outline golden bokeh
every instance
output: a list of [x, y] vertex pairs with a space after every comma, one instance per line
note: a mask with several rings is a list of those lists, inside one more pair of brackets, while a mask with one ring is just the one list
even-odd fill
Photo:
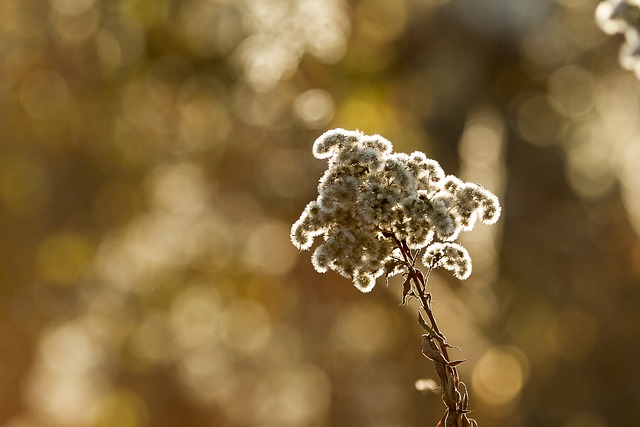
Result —
[[[462, 284], [444, 272], [432, 271], [428, 285], [439, 326], [455, 348], [449, 350], [469, 391], [472, 416], [483, 426], [609, 427], [617, 423], [640, 425], [638, 413], [640, 266], [640, 81], [618, 63], [621, 39], [604, 33], [594, 22], [597, 0], [442, 1], [431, 0], [0, 0], [0, 424], [10, 427], [175, 427], [404, 427], [436, 424], [444, 409], [432, 363], [421, 354], [415, 301], [400, 307], [402, 276], [379, 282], [373, 292], [363, 296], [344, 277], [314, 272], [307, 252], [298, 252], [290, 241], [290, 226], [315, 194], [325, 163], [312, 157], [313, 140], [335, 126], [385, 136], [398, 152], [422, 151], [439, 162], [446, 172], [480, 184], [499, 195], [504, 210], [498, 223], [461, 236], [474, 261], [473, 275]], [[619, 23], [608, 22], [608, 32], [620, 30]]]
[[496, 346], [486, 351], [474, 366], [472, 376], [472, 387], [476, 396], [495, 411], [501, 411], [506, 406], [513, 405], [518, 398], [526, 381], [529, 367], [526, 357], [522, 352], [512, 347]]

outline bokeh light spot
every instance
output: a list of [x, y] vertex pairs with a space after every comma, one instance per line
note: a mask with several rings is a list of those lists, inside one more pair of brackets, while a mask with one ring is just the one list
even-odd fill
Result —
[[325, 418], [330, 406], [331, 386], [329, 379], [324, 371], [312, 365], [302, 365], [272, 373], [262, 383], [258, 392], [258, 413], [261, 419], [269, 425], [280, 426], [293, 426], [308, 425], [313, 419], [316, 423]]
[[222, 312], [222, 305], [214, 288], [203, 284], [199, 285], [193, 284], [181, 292], [173, 301], [171, 313], [171, 322], [176, 340], [185, 348], [190, 348], [200, 346], [218, 339], [219, 328], [218, 324], [220, 316]]
[[616, 181], [611, 164], [607, 161], [611, 147], [592, 137], [587, 130], [577, 137], [582, 137], [580, 143], [567, 148], [567, 178], [570, 185], [580, 196], [589, 199], [595, 199], [602, 196], [612, 189]]
[[580, 67], [571, 65], [562, 68], [554, 72], [549, 79], [549, 95], [551, 104], [561, 113], [570, 116], [578, 116], [587, 112], [594, 105], [594, 84], [592, 74], [586, 70]]
[[571, 51], [570, 45], [566, 38], [564, 29], [560, 21], [554, 19], [541, 22], [536, 25], [531, 27], [528, 32], [520, 42], [523, 53], [529, 60], [536, 64], [546, 67], [553, 66], [558, 64], [565, 60]]
[[275, 2], [271, 0], [256, 0], [245, 3], [247, 10], [243, 21], [244, 27], [252, 33], [239, 44], [234, 54], [235, 59], [242, 71], [248, 84], [256, 91], [265, 93], [274, 89], [280, 80], [294, 73], [303, 54], [307, 51], [323, 62], [335, 62], [343, 57], [346, 49], [346, 36], [349, 29], [349, 22], [340, 2], [332, 1], [319, 2], [306, 0], [283, 0]]
[[294, 103], [294, 110], [297, 116], [311, 129], [317, 129], [325, 127], [329, 123], [333, 117], [335, 109], [335, 105], [333, 99], [329, 93], [323, 90], [317, 89], [312, 89], [299, 94]]
[[167, 316], [163, 313], [157, 313], [153, 312], [146, 317], [137, 327], [132, 336], [131, 347], [132, 354], [140, 361], [150, 364], [172, 360], [175, 354], [175, 347], [171, 333]]
[[96, 46], [98, 58], [104, 74], [108, 74], [118, 69], [122, 62], [122, 48], [117, 38], [110, 32], [103, 29], [98, 32], [96, 38]]
[[75, 16], [84, 13], [94, 6], [95, 0], [51, 0], [51, 2], [57, 11], [63, 14]]
[[365, 89], [354, 93], [338, 106], [334, 122], [341, 123], [344, 128], [349, 129], [358, 129], [366, 133], [375, 134], [388, 135], [396, 119], [393, 115], [393, 112], [388, 109], [382, 95], [372, 90]]
[[158, 167], [154, 172], [150, 180], [154, 201], [158, 207], [172, 213], [180, 215], [192, 215], [201, 212], [205, 207], [207, 196], [207, 189], [204, 182], [204, 173], [198, 165], [191, 163], [180, 163], [174, 165]]
[[227, 111], [222, 104], [211, 95], [202, 94], [186, 102], [180, 106], [180, 111], [182, 119], [180, 123], [181, 144], [187, 149], [213, 148], [212, 146], [220, 146], [221, 141], [228, 136], [232, 127], [232, 122]]
[[43, 357], [43, 364], [47, 367], [61, 373], [73, 371], [79, 367], [88, 367], [92, 366], [99, 361], [100, 353], [95, 345], [96, 343], [86, 328], [82, 325], [74, 323], [68, 323], [53, 329], [46, 334], [41, 345], [41, 353]]
[[249, 300], [238, 300], [228, 307], [221, 320], [221, 337], [224, 343], [232, 349], [242, 354], [253, 354], [264, 348], [268, 341], [271, 335], [271, 321], [268, 313], [264, 306], [258, 302]]
[[528, 365], [527, 359], [522, 352], [511, 346], [495, 346], [484, 353], [473, 369], [472, 376], [472, 383], [475, 398], [481, 400], [489, 406], [499, 408], [510, 404], [518, 397], [526, 380]]
[[550, 145], [556, 141], [556, 133], [559, 126], [559, 119], [558, 115], [553, 109], [549, 103], [548, 98], [540, 94], [526, 94], [514, 101], [515, 119], [515, 126], [519, 134], [529, 142], [541, 146], [546, 146]]
[[67, 322], [45, 331], [39, 346], [39, 359], [27, 382], [26, 397], [29, 403], [39, 409], [40, 414], [51, 423], [58, 425], [88, 425], [104, 385], [96, 369], [102, 362], [105, 356], [98, 342], [89, 328], [79, 322]]
[[392, 40], [398, 36], [403, 30], [407, 20], [407, 7], [406, 0], [400, 0], [392, 2], [388, 2], [384, 0], [365, 0], [358, 3], [356, 9], [356, 18], [358, 22], [358, 30], [363, 37], [377, 43], [387, 42]]
[[262, 172], [260, 182], [266, 187], [265, 191], [272, 195], [277, 195], [283, 198], [293, 199], [307, 193], [313, 186], [312, 182], [307, 185], [303, 184], [308, 182], [307, 177], [308, 171], [299, 166], [306, 160], [301, 152], [294, 150], [281, 150], [272, 150], [269, 156], [266, 156], [262, 165]]
[[335, 345], [345, 351], [355, 353], [357, 357], [379, 355], [383, 354], [391, 348], [395, 341], [392, 319], [385, 309], [373, 302], [365, 302], [363, 303], [356, 303], [344, 309], [337, 317], [333, 327], [332, 334]]
[[295, 262], [295, 248], [291, 245], [289, 237], [290, 229], [289, 225], [279, 221], [271, 220], [257, 226], [251, 233], [248, 239], [245, 254], [245, 260], [248, 266], [254, 271], [273, 275], [281, 275], [289, 271]]
[[59, 14], [54, 17], [54, 28], [59, 36], [66, 41], [71, 42], [80, 42], [86, 40], [98, 30], [100, 22], [100, 16], [97, 10], [92, 8], [81, 14]]

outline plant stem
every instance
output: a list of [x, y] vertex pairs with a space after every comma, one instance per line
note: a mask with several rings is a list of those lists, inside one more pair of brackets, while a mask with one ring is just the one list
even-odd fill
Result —
[[403, 300], [408, 296], [415, 297], [419, 300], [422, 310], [426, 314], [428, 322], [418, 310], [418, 323], [428, 332], [422, 336], [422, 349], [423, 355], [433, 362], [443, 391], [443, 400], [446, 410], [437, 427], [477, 427], [476, 421], [467, 417], [468, 409], [468, 392], [465, 384], [460, 381], [456, 366], [464, 360], [451, 361], [448, 352], [448, 348], [452, 348], [438, 327], [431, 305], [431, 294], [426, 289], [429, 276], [437, 261], [433, 262], [429, 267], [426, 277], [415, 265], [418, 254], [412, 252], [405, 240], [401, 240], [391, 233], [385, 235], [393, 239], [403, 258], [402, 263], [407, 269]]

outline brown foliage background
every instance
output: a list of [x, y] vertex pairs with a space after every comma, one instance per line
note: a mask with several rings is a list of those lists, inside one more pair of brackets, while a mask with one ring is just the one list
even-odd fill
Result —
[[429, 283], [441, 329], [469, 360], [458, 368], [470, 388], [472, 415], [483, 426], [529, 426], [598, 427], [639, 424], [640, 226], [640, 144], [639, 105], [640, 83], [616, 63], [620, 38], [608, 38], [594, 26], [595, 0], [442, 1], [432, 0], [6, 0], [0, 3], [0, 416], [3, 426], [212, 426], [301, 427], [340, 426], [399, 427], [434, 425], [444, 409], [437, 393], [415, 391], [415, 380], [436, 377], [431, 365], [420, 353], [420, 330], [415, 320], [415, 306], [399, 307], [401, 289], [397, 280], [364, 295], [336, 274], [315, 274], [306, 253], [298, 253], [289, 242], [289, 227], [310, 199], [325, 165], [311, 156], [311, 142], [327, 128], [340, 127], [385, 135], [399, 151], [421, 150], [441, 162], [445, 170], [486, 186], [501, 196], [504, 214], [497, 226], [479, 228], [464, 238], [474, 260], [474, 274], [465, 284], [435, 273]]

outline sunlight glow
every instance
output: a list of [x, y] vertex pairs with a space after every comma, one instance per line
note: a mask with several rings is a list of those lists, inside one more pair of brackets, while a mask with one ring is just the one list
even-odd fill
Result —
[[498, 408], [511, 404], [517, 399], [527, 378], [528, 366], [527, 360], [522, 352], [512, 347], [500, 346], [490, 348], [481, 358], [474, 367], [472, 375], [472, 384], [474, 391], [474, 395], [488, 405]]

